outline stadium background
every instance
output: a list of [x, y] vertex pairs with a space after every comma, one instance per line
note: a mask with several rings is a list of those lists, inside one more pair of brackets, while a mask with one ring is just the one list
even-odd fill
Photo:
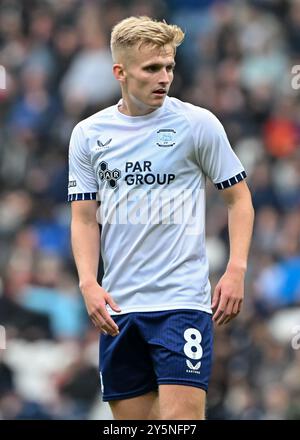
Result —
[[[122, 18], [131, 15], [147, 15], [182, 25], [187, 34], [184, 45], [178, 50], [176, 73], [171, 95], [210, 109], [222, 120], [234, 149], [245, 165], [256, 211], [256, 221], [246, 281], [246, 297], [243, 312], [234, 322], [216, 330], [214, 370], [208, 397], [208, 419], [300, 419], [300, 90], [292, 86], [291, 67], [300, 63], [300, 2], [279, 0], [232, 1], [194, 0], [86, 0], [0, 0], [0, 64], [6, 67], [7, 88], [0, 91], [0, 235], [1, 239], [0, 262], [1, 275], [0, 324], [6, 328], [6, 349], [0, 350], [0, 419], [101, 419], [111, 417], [107, 405], [101, 404], [97, 367], [98, 359], [98, 335], [89, 320], [80, 294], [69, 242], [70, 206], [65, 202], [67, 191], [67, 149], [71, 130], [79, 120], [115, 102], [119, 96], [118, 83], [112, 78], [109, 39], [111, 27]], [[224, 269], [228, 252], [228, 239], [226, 229], [226, 209], [210, 184], [207, 191], [207, 244], [211, 268], [211, 281], [213, 287]]]

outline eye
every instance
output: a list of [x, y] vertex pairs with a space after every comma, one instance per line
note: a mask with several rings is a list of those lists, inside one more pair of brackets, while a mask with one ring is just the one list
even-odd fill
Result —
[[159, 66], [153, 65], [149, 66], [148, 66], [143, 69], [146, 70], [148, 72], [153, 73], [158, 71], [159, 70]]
[[167, 66], [167, 71], [172, 72], [170, 71], [174, 71], [175, 66], [174, 65], [171, 65]]

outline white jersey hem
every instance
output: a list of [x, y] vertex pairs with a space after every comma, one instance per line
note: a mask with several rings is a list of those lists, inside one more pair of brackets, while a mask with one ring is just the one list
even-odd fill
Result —
[[197, 310], [206, 312], [212, 315], [212, 311], [210, 307], [207, 307], [203, 305], [191, 304], [188, 305], [184, 304], [173, 304], [172, 306], [168, 305], [161, 305], [148, 307], [144, 306], [137, 306], [125, 308], [119, 313], [112, 311], [109, 306], [108, 308], [108, 312], [109, 310], [110, 315], [115, 316], [136, 312], [155, 312], [173, 310], [184, 309]]

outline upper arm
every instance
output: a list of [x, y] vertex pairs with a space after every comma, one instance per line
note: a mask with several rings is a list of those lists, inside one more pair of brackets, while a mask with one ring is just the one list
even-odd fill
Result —
[[193, 124], [193, 133], [196, 151], [196, 157], [199, 165], [206, 176], [213, 182], [216, 187], [220, 190], [230, 187], [245, 179], [246, 175], [243, 166], [231, 146], [223, 126], [216, 116], [210, 112], [202, 110], [201, 114], [195, 112], [192, 120]]
[[97, 195], [98, 186], [94, 170], [91, 161], [90, 153], [86, 137], [80, 124], [78, 124], [74, 129], [71, 136], [69, 148], [69, 174], [68, 197], [68, 201], [72, 202], [79, 200], [95, 200]]
[[228, 206], [230, 206], [240, 200], [248, 200], [252, 205], [251, 199], [251, 195], [247, 184], [244, 180], [238, 183], [237, 183], [232, 186], [222, 190], [220, 190], [223, 199]]
[[97, 212], [99, 204], [96, 200], [87, 200], [83, 201], [74, 201], [71, 203], [72, 221], [72, 222], [77, 221], [81, 222], [86, 224], [97, 223]]

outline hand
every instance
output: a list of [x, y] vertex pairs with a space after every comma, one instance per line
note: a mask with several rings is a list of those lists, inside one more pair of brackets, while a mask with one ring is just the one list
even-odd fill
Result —
[[223, 276], [222, 276], [214, 290], [212, 301], [213, 321], [218, 325], [225, 324], [238, 315], [241, 309], [244, 296], [244, 270], [228, 268]]
[[106, 304], [110, 304], [109, 305], [113, 311], [120, 312], [121, 310], [119, 307], [114, 301], [108, 292], [103, 288], [96, 282], [82, 288], [81, 289], [85, 302], [88, 313], [95, 327], [99, 329], [102, 334], [106, 335], [117, 336], [119, 333], [119, 329], [117, 325], [111, 317], [106, 308]]

